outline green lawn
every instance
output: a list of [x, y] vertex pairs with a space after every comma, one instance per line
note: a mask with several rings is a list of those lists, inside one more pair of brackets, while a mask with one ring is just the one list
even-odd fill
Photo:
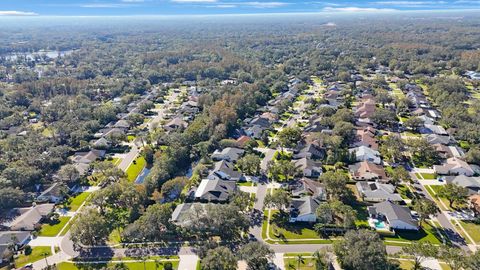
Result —
[[398, 185], [396, 189], [397, 191], [403, 199], [413, 199], [413, 194], [410, 189], [409, 189], [407, 185], [400, 184], [402, 185]]
[[386, 241], [403, 241], [408, 242], [410, 241], [429, 242], [433, 244], [441, 244], [441, 238], [435, 228], [428, 223], [424, 222], [423, 224], [423, 228], [417, 232], [418, 231], [396, 230], [396, 236], [381, 236]]
[[[434, 198], [435, 201], [437, 201], [439, 208], [443, 210], [451, 210], [449, 207], [449, 201], [444, 198], [438, 197], [437, 194], [442, 186], [438, 185], [425, 185], [424, 187], [432, 198]], [[444, 203], [443, 204], [441, 203], [440, 202], [440, 201]]]
[[83, 192], [70, 199], [67, 205], [67, 207], [69, 210], [70, 211], [76, 211], [88, 197], [91, 193], [87, 192]]
[[73, 218], [65, 227], [61, 233], [60, 236], [64, 236], [70, 229], [70, 228], [74, 223], [76, 219], [76, 217], [73, 217]]
[[40, 230], [38, 236], [56, 236], [70, 219], [72, 217], [62, 216], [64, 217], [59, 217], [59, 223], [51, 225], [49, 224], [44, 224], [42, 225]]
[[479, 244], [480, 242], [480, 225], [476, 224], [472, 222], [466, 221], [460, 221], [460, 220], [458, 221], [460, 224], [475, 242], [477, 244]]
[[[284, 256], [284, 262], [286, 269], [305, 270], [315, 270], [315, 263], [313, 258], [306, 258], [304, 257], [299, 260], [297, 259], [296, 255], [292, 255], [294, 256]], [[308, 255], [300, 254], [302, 256], [311, 256], [311, 254]], [[295, 258], [290, 258], [290, 257], [294, 257]]]
[[[269, 235], [271, 239], [281, 242], [285, 244], [289, 243], [293, 244], [308, 243], [331, 243], [332, 240], [320, 238], [318, 234], [313, 230], [313, 224], [308, 224], [304, 223], [302, 224], [298, 223], [278, 222], [279, 214], [278, 216], [279, 210], [271, 210], [271, 217], [270, 230]], [[266, 239], [267, 233], [267, 220], [265, 219], [263, 223], [262, 230], [262, 237]], [[268, 210], [264, 211], [265, 217], [269, 216], [268, 215]], [[295, 241], [297, 240], [301, 240], [308, 239], [304, 241]], [[296, 240], [294, 241], [288, 241], [290, 240]], [[308, 240], [313, 239], [315, 240]]]
[[420, 173], [420, 174], [424, 179], [425, 180], [436, 180], [436, 176], [437, 176], [436, 174], [428, 173]]
[[127, 138], [128, 142], [131, 142], [135, 140], [136, 138], [136, 136], [134, 135], [128, 135]]
[[[115, 265], [121, 263], [91, 263], [79, 265], [77, 266], [76, 264], [68, 262], [63, 262], [57, 265], [57, 270], [69, 270], [92, 269], [104, 269], [109, 266], [114, 267]], [[128, 267], [129, 270], [164, 270], [163, 265], [156, 266], [155, 262], [149, 261], [144, 263], [142, 262], [124, 262], [123, 264]], [[173, 269], [178, 269], [179, 259], [174, 261], [169, 261], [173, 264]], [[161, 262], [165, 264], [165, 261]]]
[[132, 182], [135, 181], [138, 176], [144, 168], [146, 166], [146, 162], [144, 158], [142, 156], [138, 156], [131, 164], [128, 168], [126, 172], [128, 180]]
[[44, 258], [44, 253], [48, 254], [46, 255], [47, 257], [51, 255], [52, 255], [50, 246], [38, 246], [36, 247], [32, 247], [32, 251], [31, 254], [27, 255], [22, 254], [18, 256], [19, 257], [15, 259], [15, 265], [17, 268], [26, 265], [26, 264], [35, 262]]
[[115, 166], [116, 164], [116, 166], [120, 164], [122, 160], [121, 158], [112, 158], [111, 161]]

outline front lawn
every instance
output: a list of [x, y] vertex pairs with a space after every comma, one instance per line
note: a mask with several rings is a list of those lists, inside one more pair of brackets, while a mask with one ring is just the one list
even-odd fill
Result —
[[441, 244], [441, 237], [438, 233], [436, 229], [425, 221], [422, 225], [424, 227], [418, 231], [400, 230], [396, 230], [396, 236], [386, 236], [380, 235], [386, 242], [391, 241], [398, 241], [405, 242], [414, 241], [425, 242], [429, 242], [433, 244]]
[[42, 224], [41, 228], [38, 234], [38, 236], [44, 236], [49, 237], [56, 236], [70, 219], [72, 217], [65, 216], [61, 216], [63, 217], [59, 217], [59, 222], [55, 224]]
[[[303, 223], [289, 223], [288, 220], [284, 220], [279, 214], [279, 210], [271, 210], [271, 214], [270, 227], [269, 235], [271, 239], [285, 243], [299, 244], [300, 243], [331, 243], [332, 240], [320, 238], [318, 234], [313, 230], [313, 224]], [[267, 234], [267, 220], [264, 220], [262, 228], [262, 237], [266, 238]], [[269, 216], [268, 215], [268, 210], [264, 211], [265, 217]], [[304, 239], [306, 241], [300, 241]], [[301, 240], [299, 241], [294, 241], [296, 240]]]
[[69, 198], [67, 205], [66, 205], [69, 211], [74, 211], [78, 210], [78, 209], [88, 197], [91, 193], [87, 192], [83, 192], [79, 194], [72, 198]]
[[32, 247], [32, 252], [28, 255], [22, 254], [18, 256], [19, 257], [15, 259], [15, 266], [18, 268], [30, 263], [31, 263], [44, 259], [45, 255], [47, 257], [52, 255], [50, 246], [38, 246], [36, 247]]
[[[296, 254], [292, 253], [289, 253], [284, 255], [284, 262], [286, 269], [307, 270], [315, 270], [315, 262], [310, 253], [300, 253]], [[296, 256], [300, 255], [301, 257], [299, 258]]]
[[480, 225], [469, 221], [464, 221], [458, 220], [459, 223], [465, 230], [475, 242], [476, 244], [480, 243]]
[[[163, 270], [164, 268], [163, 264], [167, 261], [163, 261], [157, 267], [155, 261], [148, 261], [144, 263], [142, 262], [130, 262], [126, 261], [121, 263], [120, 262], [110, 263], [85, 263], [77, 265], [73, 263], [67, 262], [63, 262], [57, 265], [57, 270], [69, 270], [92, 269], [104, 269], [107, 267], [111, 267], [112, 270], [115, 266], [115, 265], [122, 264], [128, 268], [126, 269], [133, 270]], [[172, 263], [173, 269], [178, 269], [179, 260], [169, 261]]]
[[420, 173], [420, 174], [423, 178], [425, 180], [436, 180], [437, 175], [433, 173], [434, 174], [430, 173]]
[[146, 166], [146, 162], [142, 155], [136, 158], [127, 169], [126, 173], [127, 175], [128, 180], [132, 182], [135, 181], [138, 176], [144, 168]]

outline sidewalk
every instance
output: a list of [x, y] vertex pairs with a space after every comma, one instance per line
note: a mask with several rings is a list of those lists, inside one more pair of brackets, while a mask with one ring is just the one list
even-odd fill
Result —
[[196, 255], [179, 255], [180, 260], [178, 268], [178, 270], [195, 270], [197, 266], [197, 262], [199, 261], [199, 257]]

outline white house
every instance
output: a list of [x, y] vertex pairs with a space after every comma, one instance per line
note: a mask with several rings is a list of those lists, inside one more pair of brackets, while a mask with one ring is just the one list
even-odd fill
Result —
[[368, 161], [372, 163], [379, 164], [381, 163], [380, 153], [376, 150], [374, 150], [371, 148], [363, 145], [358, 147], [349, 149], [350, 154], [354, 153], [357, 161]]

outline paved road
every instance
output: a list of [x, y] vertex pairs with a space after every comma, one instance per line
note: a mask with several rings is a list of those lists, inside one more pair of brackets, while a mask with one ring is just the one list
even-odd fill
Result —
[[[461, 248], [466, 251], [470, 251], [470, 250], [466, 242], [457, 232], [455, 227], [447, 217], [443, 210], [436, 217], [443, 229], [444, 235], [446, 235], [453, 244]], [[429, 199], [435, 201], [426, 190], [424, 186], [420, 184], [414, 184], [415, 191], [420, 194], [422, 194], [421, 196]], [[413, 179], [417, 179], [415, 175], [411, 173]]]
[[134, 143], [132, 146], [132, 147], [128, 153], [125, 156], [118, 166], [118, 168], [124, 171], [126, 171], [130, 165], [135, 159], [138, 155], [140, 150]]
[[263, 209], [264, 201], [267, 191], [267, 184], [263, 183], [262, 183], [257, 186], [257, 188], [256, 201], [255, 201], [252, 219], [252, 224], [250, 230], [250, 234], [251, 234], [258, 240], [262, 240], [262, 235], [263, 213]]

